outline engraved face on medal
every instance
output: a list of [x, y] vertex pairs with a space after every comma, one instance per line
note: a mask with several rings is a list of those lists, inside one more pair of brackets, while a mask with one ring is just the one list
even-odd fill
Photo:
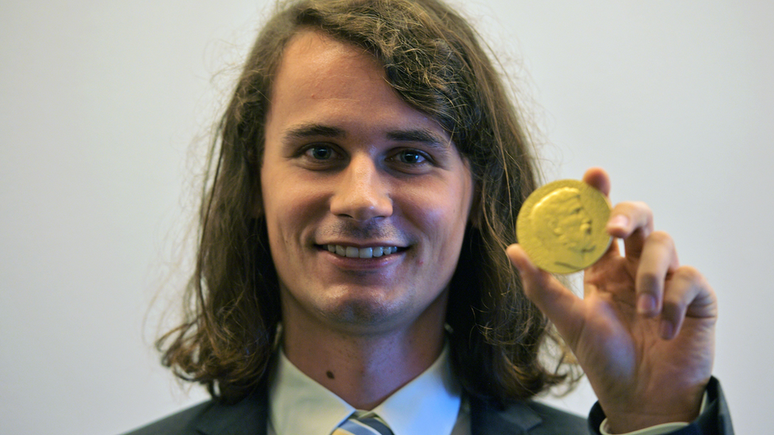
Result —
[[611, 210], [608, 200], [600, 191], [579, 180], [560, 180], [548, 184], [534, 191], [523, 204], [517, 219], [517, 233], [518, 241], [533, 262], [542, 269], [549, 272], [564, 274], [580, 271], [594, 264], [608, 249], [612, 239], [605, 229]]

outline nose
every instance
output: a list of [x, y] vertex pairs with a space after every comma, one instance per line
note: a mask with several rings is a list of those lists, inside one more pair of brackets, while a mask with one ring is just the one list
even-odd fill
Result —
[[333, 214], [363, 222], [371, 219], [388, 217], [392, 215], [393, 209], [393, 202], [389, 195], [389, 188], [375, 162], [368, 156], [356, 156], [352, 157], [348, 165], [340, 174], [340, 178], [330, 204], [330, 209]]

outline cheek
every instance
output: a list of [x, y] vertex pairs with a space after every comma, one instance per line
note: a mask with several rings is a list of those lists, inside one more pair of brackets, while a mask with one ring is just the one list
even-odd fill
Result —
[[416, 189], [406, 188], [404, 197], [406, 200], [403, 209], [408, 219], [432, 240], [435, 249], [447, 249], [461, 243], [469, 217], [471, 205], [471, 190], [469, 185], [460, 182], [451, 185], [431, 186]]
[[269, 170], [262, 173], [262, 186], [263, 208], [268, 231], [270, 246], [273, 253], [278, 248], [285, 244], [288, 236], [288, 230], [294, 226], [293, 220], [296, 215], [293, 210], [298, 201], [290, 190], [288, 185], [293, 183], [282, 182], [283, 177], [275, 171]]
[[309, 183], [296, 177], [284, 176], [263, 186], [264, 206], [269, 234], [270, 243], [280, 243], [287, 244], [303, 242], [313, 228], [312, 224], [320, 219], [324, 215], [326, 208], [326, 197], [324, 184], [319, 182]]

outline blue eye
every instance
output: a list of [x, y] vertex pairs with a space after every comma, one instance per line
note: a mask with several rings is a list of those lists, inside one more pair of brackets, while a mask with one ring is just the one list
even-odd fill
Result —
[[316, 160], [328, 160], [334, 157], [334, 151], [330, 147], [324, 146], [314, 146], [307, 149], [306, 154]]
[[420, 164], [425, 162], [426, 160], [425, 156], [418, 152], [409, 150], [405, 150], [398, 154], [398, 158], [401, 163], [410, 164]]

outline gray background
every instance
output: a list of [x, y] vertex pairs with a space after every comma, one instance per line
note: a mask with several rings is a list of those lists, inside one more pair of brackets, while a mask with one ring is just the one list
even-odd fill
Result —
[[[190, 246], [184, 242], [192, 215], [198, 171], [209, 128], [228, 91], [238, 63], [252, 39], [267, 4], [253, 1], [0, 0], [0, 404], [0, 434], [111, 434], [132, 428], [206, 397], [199, 389], [182, 390], [160, 366], [151, 345], [161, 313], [190, 268]], [[768, 280], [772, 252], [774, 103], [774, 7], [769, 1], [474, 1], [465, 6], [513, 76], [534, 126], [548, 178], [580, 177], [587, 166], [606, 167], [613, 179], [612, 201], [635, 199], [648, 202], [656, 213], [656, 227], [673, 234], [683, 263], [699, 267], [716, 290], [721, 304], [715, 372], [725, 387], [738, 433], [767, 433], [774, 424], [770, 410], [774, 388], [772, 292]], [[575, 395], [551, 402], [585, 415], [594, 399], [585, 385]]]

